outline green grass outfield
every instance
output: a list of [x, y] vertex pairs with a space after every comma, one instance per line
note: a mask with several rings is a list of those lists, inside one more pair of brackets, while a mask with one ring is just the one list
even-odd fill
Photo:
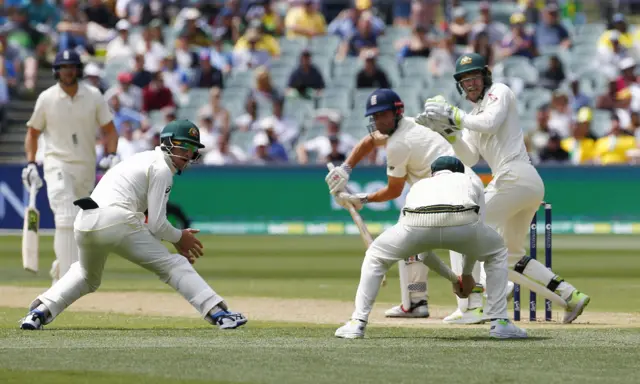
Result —
[[[333, 237], [203, 236], [207, 254], [195, 266], [217, 291], [249, 312], [255, 308], [243, 308], [248, 303], [297, 303], [276, 308], [267, 322], [258, 312], [243, 329], [223, 332], [211, 328], [186, 306], [168, 316], [144, 315], [149, 308], [165, 309], [181, 299], [147, 271], [115, 256], [108, 260], [102, 286], [95, 299], [149, 295], [166, 299], [148, 303], [136, 303], [127, 314], [120, 310], [122, 303], [99, 302], [91, 309], [91, 295], [83, 299], [42, 332], [24, 332], [17, 329], [17, 322], [34, 295], [49, 284], [47, 273], [52, 257], [52, 237], [42, 237], [41, 271], [37, 277], [21, 270], [20, 237], [0, 237], [0, 383], [21, 383], [34, 380], [51, 383], [346, 383], [602, 383], [629, 383], [636, 377], [635, 364], [640, 358], [639, 290], [640, 286], [640, 238], [621, 236], [554, 236], [554, 270], [593, 297], [588, 313], [596, 320], [568, 326], [523, 323], [532, 338], [521, 341], [489, 341], [487, 326], [459, 327], [441, 326], [439, 320], [414, 321], [425, 326], [406, 326], [410, 322], [386, 323], [373, 319], [365, 340], [334, 340], [333, 331], [349, 314], [358, 279], [363, 250], [360, 237]], [[430, 303], [433, 307], [454, 305], [448, 282], [430, 273]], [[324, 324], [318, 324], [311, 316], [291, 322], [278, 321], [278, 312], [301, 311], [308, 315], [321, 314], [334, 306], [342, 310]], [[389, 273], [389, 285], [381, 290], [377, 311], [398, 300], [397, 268]], [[544, 248], [539, 243], [538, 258], [544, 258]], [[527, 294], [523, 292], [523, 308], [527, 308]]]

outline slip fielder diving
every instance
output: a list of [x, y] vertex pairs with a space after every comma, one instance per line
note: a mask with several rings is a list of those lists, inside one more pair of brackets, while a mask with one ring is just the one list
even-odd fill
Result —
[[[335, 195], [345, 190], [352, 170], [376, 146], [386, 145], [388, 185], [375, 193], [352, 195], [344, 199], [351, 200], [356, 207], [369, 202], [380, 202], [392, 200], [401, 195], [406, 183], [411, 185], [431, 175], [431, 165], [439, 156], [454, 155], [453, 150], [443, 137], [430, 130], [426, 130], [409, 117], [404, 117], [404, 106], [399, 96], [390, 89], [378, 89], [367, 98], [365, 115], [371, 119], [370, 134], [364, 137], [355, 147], [342, 165], [331, 170], [325, 178], [331, 193]], [[413, 255], [398, 264], [401, 290], [401, 305], [392, 308], [385, 313], [389, 317], [419, 317], [424, 318], [429, 316], [427, 297], [427, 277], [428, 269], [423, 263], [424, 255]], [[477, 310], [478, 322], [482, 319], [483, 290], [480, 279], [480, 266], [474, 268], [474, 278], [478, 283], [469, 299], [459, 300], [462, 304], [470, 303]], [[454, 256], [455, 252], [451, 251], [452, 270], [459, 275], [462, 271], [461, 256]], [[479, 187], [483, 187], [482, 180], [467, 166], [465, 171]], [[482, 197], [478, 204], [485, 205]]]
[[[483, 187], [474, 181], [470, 175], [465, 174], [465, 168], [461, 161], [452, 156], [443, 156], [435, 160], [431, 166], [432, 177], [419, 180], [410, 188], [399, 222], [376, 238], [366, 252], [361, 269], [361, 279], [356, 293], [355, 308], [350, 320], [335, 332], [335, 336], [341, 338], [363, 338], [369, 315], [378, 293], [382, 277], [393, 263], [417, 253], [425, 254], [424, 262], [428, 265], [441, 260], [430, 251], [437, 249], [451, 249], [465, 255], [462, 262], [462, 275], [458, 283], [453, 284], [454, 293], [463, 298], [467, 297], [475, 285], [471, 272], [477, 261], [484, 262], [487, 275], [486, 280], [487, 301], [485, 315], [491, 322], [490, 337], [502, 339], [527, 338], [527, 333], [509, 321], [507, 309], [508, 281], [507, 250], [500, 235], [484, 223], [480, 214], [480, 203], [483, 199]], [[337, 200], [350, 200], [345, 192], [339, 192]]]
[[[470, 114], [448, 103], [441, 97], [427, 100], [424, 106], [424, 112], [416, 117], [416, 122], [443, 135], [452, 146], [456, 155], [467, 166], [475, 165], [481, 155], [491, 168], [493, 179], [485, 190], [486, 206], [486, 222], [503, 237], [509, 253], [510, 276], [510, 280], [530, 288], [530, 280], [538, 282], [548, 289], [535, 292], [551, 300], [563, 302], [565, 309], [564, 323], [570, 323], [581, 314], [590, 301], [589, 297], [546, 268], [543, 264], [526, 256], [525, 243], [532, 217], [537, 211], [544, 196], [544, 184], [537, 171], [532, 165], [526, 149], [518, 114], [516, 96], [509, 87], [501, 83], [493, 83], [490, 71], [483, 57], [472, 52], [457, 59], [454, 77], [458, 91], [475, 105]], [[459, 309], [450, 316], [464, 318], [465, 312]]]
[[[109, 253], [115, 253], [156, 274], [160, 279], [178, 292], [210, 323], [222, 329], [232, 329], [243, 325], [248, 321], [242, 314], [229, 311], [222, 297], [216, 293], [196, 271], [192, 265], [203, 253], [201, 242], [193, 235], [199, 231], [192, 229], [178, 230], [166, 218], [166, 205], [173, 183], [174, 174], [180, 175], [191, 162], [197, 161], [201, 148], [199, 129], [188, 120], [177, 120], [166, 125], [160, 135], [161, 145], [154, 150], [138, 153], [115, 166], [104, 175], [90, 196], [79, 199], [73, 203], [81, 208], [74, 221], [74, 232], [79, 250], [79, 259], [60, 280], [31, 303], [29, 314], [21, 321], [21, 328], [28, 330], [40, 329], [54, 319], [65, 309], [81, 297], [97, 290], [100, 285], [104, 266]], [[172, 255], [162, 243], [162, 239], [173, 243], [178, 253]], [[148, 221], [146, 225], [144, 212], [148, 209]]]
[[73, 225], [78, 209], [73, 205], [73, 201], [81, 197], [88, 196], [95, 184], [96, 176], [96, 155], [95, 144], [98, 133], [102, 133], [106, 156], [101, 162], [101, 166], [107, 169], [117, 163], [116, 153], [118, 138], [110, 109], [98, 89], [78, 80], [82, 77], [83, 66], [78, 54], [72, 50], [64, 50], [56, 55], [53, 65], [53, 70], [57, 83], [40, 94], [31, 117], [27, 123], [27, 132], [25, 140], [26, 159], [29, 164], [22, 170], [22, 180], [27, 190], [34, 184], [38, 190], [43, 183], [38, 173], [36, 162], [36, 153], [38, 149], [38, 138], [42, 134], [44, 138], [44, 178], [47, 183], [47, 194], [55, 222], [54, 241], [54, 250], [56, 257], [51, 272], [54, 283], [68, 271], [72, 263], [78, 260], [78, 253], [74, 238]]

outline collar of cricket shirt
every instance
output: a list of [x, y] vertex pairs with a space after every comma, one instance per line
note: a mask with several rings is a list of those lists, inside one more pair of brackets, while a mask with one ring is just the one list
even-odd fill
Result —
[[174, 175], [177, 171], [177, 170], [170, 157], [169, 154], [164, 151], [163, 151], [161, 147], [157, 146], [156, 148], [155, 146], [155, 151], [161, 155], [168, 166]]
[[[75, 95], [74, 95], [72, 99], [78, 99], [85, 95], [86, 90], [84, 85], [82, 81], [78, 81], [78, 89]], [[65, 92], [62, 88], [58, 82], [56, 85], [58, 88], [58, 96], [61, 98], [71, 98], [71, 96]]]

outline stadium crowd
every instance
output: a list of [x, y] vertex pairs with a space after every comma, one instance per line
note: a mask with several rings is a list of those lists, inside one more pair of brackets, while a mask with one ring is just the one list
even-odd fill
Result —
[[[202, 142], [206, 145], [203, 162], [210, 165], [342, 162], [359, 137], [367, 132], [362, 112], [366, 95], [375, 87], [394, 87], [405, 101], [407, 115], [419, 114], [423, 98], [442, 94], [470, 111], [470, 105], [457, 94], [452, 75], [456, 58], [473, 51], [487, 56], [495, 81], [507, 82], [519, 96], [527, 146], [535, 163], [606, 164], [631, 163], [640, 158], [640, 65], [640, 29], [630, 25], [624, 14], [603, 9], [603, 19], [585, 21], [581, 1], [512, 1], [400, 0], [384, 3], [368, 0], [325, 1], [213, 0], [5, 0], [0, 3], [0, 114], [10, 98], [36, 90], [38, 68], [57, 50], [75, 49], [83, 56], [85, 79], [101, 90], [112, 109], [120, 138], [117, 152], [124, 158], [158, 144], [158, 133], [164, 124], [176, 118], [190, 118], [201, 127]], [[383, 149], [370, 156], [369, 164], [384, 164]]]

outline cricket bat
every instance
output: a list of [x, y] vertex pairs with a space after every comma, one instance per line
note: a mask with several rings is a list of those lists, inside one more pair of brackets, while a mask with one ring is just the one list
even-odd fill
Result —
[[23, 268], [26, 270], [34, 273], [38, 273], [39, 253], [39, 237], [38, 233], [39, 229], [39, 222], [40, 214], [35, 203], [38, 190], [35, 184], [32, 184], [30, 188], [29, 199], [29, 204], [25, 210], [22, 243], [22, 254]]
[[[352, 204], [349, 204], [347, 208], [350, 215], [355, 224], [358, 229], [366, 248], [370, 248], [369, 247], [373, 241], [372, 235], [370, 233], [364, 221], [358, 212]], [[331, 171], [335, 166], [331, 163], [327, 163], [327, 168]], [[386, 275], [383, 275], [382, 286], [386, 286]]]

